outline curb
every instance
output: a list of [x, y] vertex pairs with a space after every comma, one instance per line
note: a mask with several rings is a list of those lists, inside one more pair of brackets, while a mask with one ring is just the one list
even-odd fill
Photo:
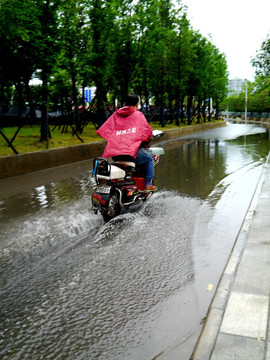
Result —
[[3, 157], [0, 158], [0, 179], [2, 179], [25, 174], [32, 172], [67, 164], [92, 158], [102, 153], [105, 147], [105, 141], [96, 142], [87, 144], [83, 144], [55, 149], [34, 152]]

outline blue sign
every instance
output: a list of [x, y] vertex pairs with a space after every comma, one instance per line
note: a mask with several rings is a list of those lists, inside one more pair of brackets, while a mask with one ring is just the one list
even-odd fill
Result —
[[84, 92], [84, 97], [86, 102], [91, 102], [91, 89], [85, 89]]

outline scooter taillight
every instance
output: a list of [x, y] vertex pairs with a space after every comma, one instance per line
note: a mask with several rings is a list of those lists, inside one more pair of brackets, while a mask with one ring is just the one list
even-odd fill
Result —
[[114, 184], [119, 184], [124, 183], [125, 179], [113, 179], [110, 181]]

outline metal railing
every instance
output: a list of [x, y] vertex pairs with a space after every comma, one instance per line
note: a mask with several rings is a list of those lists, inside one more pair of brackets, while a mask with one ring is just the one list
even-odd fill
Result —
[[[259, 118], [257, 119], [266, 118], [270, 118], [270, 112], [247, 112], [247, 118], [256, 118], [254, 119]], [[234, 117], [245, 118], [245, 112], [239, 112], [221, 111], [220, 114], [225, 117]]]

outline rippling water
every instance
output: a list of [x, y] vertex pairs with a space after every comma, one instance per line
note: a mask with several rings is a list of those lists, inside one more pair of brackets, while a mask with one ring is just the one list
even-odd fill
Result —
[[[3, 337], [7, 344], [12, 336], [13, 341], [10, 345], [10, 352], [5, 349], [6, 359], [11, 355], [21, 359], [26, 359], [39, 354], [40, 358], [67, 358], [76, 352], [76, 358], [111, 359], [130, 358], [136, 353], [135, 348], [144, 344], [160, 316], [160, 306], [171, 296], [193, 281], [193, 265], [190, 240], [194, 227], [194, 218], [190, 217], [190, 213], [195, 213], [200, 205], [199, 200], [184, 198], [170, 192], [161, 192], [152, 198], [140, 213], [125, 215], [102, 227], [100, 218], [85, 216], [80, 202], [80, 215], [73, 221], [76, 205], [63, 209], [63, 213], [45, 210], [28, 218], [17, 227], [13, 227], [11, 235], [14, 242], [2, 250], [2, 266], [6, 271], [6, 276], [2, 277], [5, 289], [1, 294], [1, 309], [4, 316], [4, 328]], [[87, 198], [84, 209], [88, 209]]]
[[[226, 135], [220, 130], [164, 144], [166, 153], [157, 170], [157, 183], [160, 189], [138, 213], [126, 214], [104, 225], [102, 218], [90, 212], [89, 194], [92, 187], [89, 170], [60, 181], [51, 181], [8, 196], [2, 196], [0, 204], [0, 257], [1, 277], [0, 354], [3, 359], [130, 359], [138, 360], [189, 358], [198, 336], [209, 305], [259, 178], [264, 160], [269, 150], [269, 139], [267, 134], [257, 126], [237, 126], [225, 129]], [[213, 291], [207, 291], [209, 283], [213, 285]]]

